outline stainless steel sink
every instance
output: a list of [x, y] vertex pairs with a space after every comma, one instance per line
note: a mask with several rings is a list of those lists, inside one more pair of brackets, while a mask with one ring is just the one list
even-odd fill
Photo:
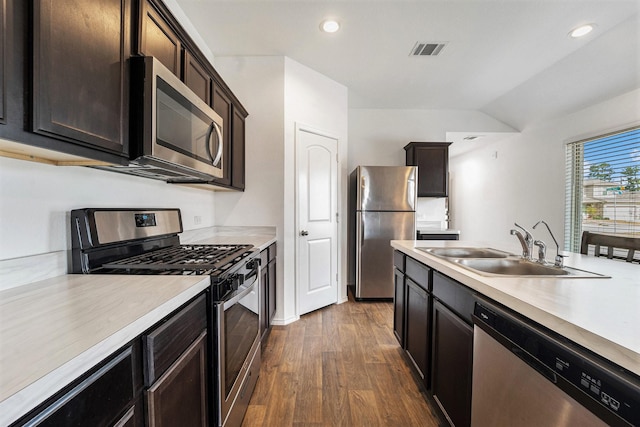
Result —
[[520, 258], [490, 259], [477, 259], [455, 259], [453, 261], [461, 266], [474, 271], [480, 274], [496, 276], [543, 276], [548, 277], [550, 276], [572, 278], [604, 278], [609, 276], [568, 267], [562, 268], [530, 261]]
[[506, 258], [512, 255], [512, 254], [494, 249], [490, 248], [480, 248], [458, 247], [448, 247], [446, 248], [415, 248], [421, 251], [429, 253], [436, 256], [450, 258]]
[[506, 252], [490, 248], [462, 247], [447, 247], [443, 248], [416, 248], [416, 249], [447, 260], [478, 274], [486, 276], [503, 277], [507, 276], [516, 277], [552, 277], [575, 278], [605, 278], [609, 276], [568, 267], [557, 267], [550, 264], [544, 264], [524, 259], [519, 256]]

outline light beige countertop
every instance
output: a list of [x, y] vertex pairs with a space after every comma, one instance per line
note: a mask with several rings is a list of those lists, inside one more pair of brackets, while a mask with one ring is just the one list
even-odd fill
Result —
[[[565, 261], [566, 266], [603, 274], [611, 278], [579, 278], [501, 277], [480, 275], [431, 254], [415, 249], [417, 247], [485, 247], [503, 249], [489, 244], [461, 241], [392, 241], [391, 246], [427, 265], [571, 340], [640, 376], [640, 265], [572, 253]], [[550, 251], [551, 258], [556, 254]]]
[[81, 375], [209, 286], [209, 277], [176, 276], [68, 275], [64, 275], [0, 292], [0, 426], [8, 425]]
[[179, 235], [182, 244], [190, 244], [194, 243], [205, 244], [250, 244], [260, 250], [264, 250], [271, 244], [276, 242], [276, 227], [255, 227], [245, 226], [239, 227], [214, 226], [198, 229], [185, 231]]

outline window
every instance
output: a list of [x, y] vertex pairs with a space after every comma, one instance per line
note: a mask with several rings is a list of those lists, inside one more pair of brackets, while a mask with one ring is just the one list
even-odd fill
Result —
[[640, 128], [567, 144], [566, 187], [565, 250], [579, 252], [582, 231], [588, 231], [633, 237], [640, 237]]

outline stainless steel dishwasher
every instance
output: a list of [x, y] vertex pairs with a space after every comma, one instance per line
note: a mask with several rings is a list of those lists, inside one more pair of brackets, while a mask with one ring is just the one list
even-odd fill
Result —
[[472, 427], [523, 426], [640, 426], [640, 378], [635, 375], [538, 325], [494, 304], [482, 301], [475, 304], [474, 317], [473, 370], [472, 395]]

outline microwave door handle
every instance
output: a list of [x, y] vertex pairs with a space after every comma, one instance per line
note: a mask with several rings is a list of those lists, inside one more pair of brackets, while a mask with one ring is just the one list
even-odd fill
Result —
[[220, 128], [220, 127], [216, 122], [212, 122], [212, 125], [215, 131], [218, 143], [218, 149], [215, 157], [213, 160], [212, 165], [217, 166], [222, 156], [223, 146], [222, 134]]
[[207, 154], [209, 158], [212, 162], [213, 165], [214, 163], [214, 158], [212, 154], [210, 141], [213, 130], [214, 122], [213, 122], [209, 125], [205, 139], [205, 147]]

